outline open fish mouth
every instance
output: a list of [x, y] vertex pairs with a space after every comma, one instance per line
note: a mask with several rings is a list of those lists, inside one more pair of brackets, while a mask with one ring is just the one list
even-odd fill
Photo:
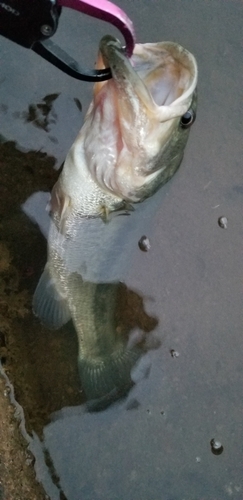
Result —
[[168, 165], [168, 160], [164, 161], [163, 156], [174, 133], [180, 123], [181, 117], [186, 114], [192, 104], [197, 83], [197, 65], [194, 56], [188, 51], [176, 43], [168, 42], [140, 44], [136, 44], [131, 61], [127, 58], [119, 41], [110, 36], [106, 36], [101, 40], [97, 66], [99, 68], [110, 66], [113, 78], [109, 81], [96, 83], [94, 87], [94, 98], [87, 115], [83, 131], [90, 130], [84, 137], [84, 151], [87, 164], [92, 176], [101, 188], [130, 201], [139, 201], [145, 197], [143, 187], [151, 181], [161, 170], [165, 170]]
[[180, 165], [189, 133], [189, 126], [194, 122], [196, 107], [197, 63], [193, 55], [177, 43], [167, 42], [136, 44], [131, 60], [126, 57], [120, 41], [108, 35], [101, 39], [96, 68], [111, 67], [112, 78], [104, 82], [97, 82], [94, 86], [93, 98], [87, 113], [82, 127], [67, 156], [62, 173], [52, 192], [52, 212], [57, 214], [57, 219], [65, 222], [69, 216], [75, 213], [83, 217], [95, 217], [112, 212], [125, 203], [133, 203], [140, 202], [149, 197], [172, 177]]

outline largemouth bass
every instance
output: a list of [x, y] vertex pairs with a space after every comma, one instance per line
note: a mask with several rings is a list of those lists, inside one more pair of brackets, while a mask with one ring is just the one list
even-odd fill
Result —
[[58, 328], [71, 319], [77, 332], [79, 347], [78, 363], [82, 384], [88, 399], [104, 398], [131, 386], [130, 370], [141, 355], [140, 347], [128, 344], [116, 330], [115, 313], [118, 283], [121, 279], [121, 272], [127, 264], [129, 257], [129, 242], [125, 236], [126, 224], [137, 204], [149, 197], [174, 175], [181, 162], [189, 131], [189, 127], [195, 118], [196, 102], [197, 64], [192, 54], [178, 44], [170, 42], [136, 44], [131, 61], [126, 57], [119, 41], [108, 35], [101, 40], [97, 68], [111, 67], [112, 80], [94, 84], [93, 100], [89, 108], [82, 128], [68, 154], [61, 174], [53, 189], [51, 197], [51, 226], [48, 241], [48, 262], [36, 290], [33, 301], [34, 312], [47, 327]]

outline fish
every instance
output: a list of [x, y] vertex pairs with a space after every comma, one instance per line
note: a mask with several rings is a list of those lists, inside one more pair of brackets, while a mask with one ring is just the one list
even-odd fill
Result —
[[128, 59], [120, 41], [113, 36], [107, 35], [100, 40], [96, 68], [101, 69], [107, 67], [111, 69], [112, 79], [94, 84], [92, 101], [89, 107], [82, 127], [67, 156], [60, 176], [51, 193], [50, 209], [51, 221], [48, 239], [48, 257], [46, 265], [33, 297], [33, 311], [46, 327], [56, 329], [67, 323], [71, 319], [77, 334], [79, 348], [78, 364], [81, 383], [88, 401], [112, 401], [132, 387], [131, 371], [141, 356], [141, 348], [118, 333], [116, 325], [116, 307], [119, 285], [123, 271], [127, 267], [134, 242], [133, 238], [127, 236], [126, 229], [141, 203], [149, 198], [175, 174], [182, 160], [190, 129], [196, 115], [198, 70], [195, 57], [186, 49], [174, 42], [136, 44], [132, 57]]

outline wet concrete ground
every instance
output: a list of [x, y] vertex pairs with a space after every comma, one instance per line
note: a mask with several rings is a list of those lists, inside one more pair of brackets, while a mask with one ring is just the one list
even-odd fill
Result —
[[[64, 330], [54, 334], [43, 328], [31, 314], [31, 297], [46, 260], [46, 243], [38, 228], [21, 212], [20, 205], [35, 191], [49, 191], [58, 176], [51, 166], [61, 164], [81, 125], [83, 117], [77, 98], [85, 111], [91, 98], [91, 85], [72, 80], [29, 51], [2, 39], [0, 89], [1, 135], [17, 143], [1, 145], [1, 255], [7, 255], [8, 266], [1, 273], [1, 308], [4, 339], [1, 352], [5, 367], [14, 385], [16, 398], [24, 409], [27, 430], [33, 437], [31, 451], [36, 454], [36, 471], [51, 499], [85, 500], [118, 499], [212, 500], [243, 499], [242, 404], [243, 375], [242, 366], [242, 119], [240, 111], [242, 99], [242, 29], [243, 7], [240, 1], [139, 1], [119, 3], [134, 21], [139, 41], [171, 40], [179, 42], [196, 56], [199, 67], [199, 98], [197, 120], [193, 126], [182, 166], [172, 181], [161, 190], [156, 215], [143, 217], [143, 232], [134, 234], [134, 253], [129, 264], [125, 281], [127, 286], [145, 299], [147, 314], [159, 320], [155, 332], [162, 344], [144, 356], [141, 372], [147, 376], [143, 379], [137, 374], [137, 382], [127, 400], [103, 413], [90, 415], [83, 412], [84, 401], [77, 374], [76, 361], [77, 347], [73, 332]], [[107, 30], [107, 26], [70, 12], [65, 11], [55, 40], [81, 62], [94, 60], [99, 39]], [[13, 467], [10, 479], [3, 475], [6, 491], [11, 488], [10, 498], [31, 499], [42, 493], [21, 491], [16, 477], [28, 478], [28, 469], [16, 470], [5, 446], [1, 447], [9, 470]], [[2, 398], [3, 426], [11, 432], [12, 419], [6, 399]], [[152, 250], [145, 254], [139, 251], [137, 242], [142, 234], [149, 235]], [[213, 455], [210, 444], [212, 438], [218, 439], [224, 446], [222, 455]], [[228, 217], [227, 230], [220, 227], [217, 220], [222, 216]], [[14, 450], [18, 450], [21, 441], [12, 441]]]

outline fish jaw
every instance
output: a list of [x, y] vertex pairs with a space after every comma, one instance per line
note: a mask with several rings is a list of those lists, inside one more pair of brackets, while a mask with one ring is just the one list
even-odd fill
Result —
[[[192, 102], [197, 82], [197, 67], [195, 59], [188, 51], [177, 44], [170, 42], [163, 42], [156, 44], [139, 44], [135, 46], [134, 54], [130, 62], [124, 53], [119, 41], [108, 35], [101, 40], [100, 46], [99, 66], [109, 65], [113, 77], [110, 81], [94, 84], [94, 98], [86, 117], [84, 128], [84, 152], [86, 163], [93, 178], [101, 188], [132, 202], [141, 201], [144, 196], [145, 186], [150, 184], [161, 170], [165, 170], [168, 166], [163, 160], [163, 152], [166, 148], [175, 129], [178, 135], [183, 135], [180, 125], [180, 120], [184, 113], [189, 109]], [[188, 131], [183, 134], [188, 136]], [[170, 156], [174, 156], [173, 150]]]

